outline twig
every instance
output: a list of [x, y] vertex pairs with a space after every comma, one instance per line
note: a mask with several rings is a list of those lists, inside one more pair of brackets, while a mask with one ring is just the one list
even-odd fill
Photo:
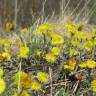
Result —
[[14, 26], [15, 30], [17, 27], [17, 15], [18, 11], [17, 6], [18, 4], [18, 0], [15, 0], [15, 8], [14, 21]]
[[79, 79], [76, 83], [76, 85], [73, 91], [73, 95], [75, 93], [78, 87], [80, 81]]

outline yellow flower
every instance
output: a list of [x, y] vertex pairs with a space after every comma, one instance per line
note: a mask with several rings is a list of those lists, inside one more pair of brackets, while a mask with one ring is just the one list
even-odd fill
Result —
[[3, 58], [7, 59], [9, 62], [11, 59], [11, 55], [7, 52], [3, 52], [5, 53], [2, 53]]
[[41, 84], [35, 81], [34, 80], [31, 86], [31, 89], [37, 91], [41, 90]]
[[77, 50], [73, 49], [72, 48], [69, 52], [70, 55], [78, 55], [79, 53]]
[[87, 68], [87, 66], [86, 62], [83, 62], [78, 65], [80, 68]]
[[63, 47], [65, 49], [67, 49], [67, 44], [64, 44]]
[[[21, 96], [30, 96], [30, 95], [27, 91], [23, 91], [20, 95]], [[15, 92], [13, 96], [17, 96], [19, 95]]]
[[5, 81], [4, 80], [0, 78], [0, 94], [1, 94], [5, 91], [6, 85]]
[[74, 37], [78, 39], [86, 40], [88, 36], [89, 35], [85, 32], [77, 31], [76, 33], [75, 31]]
[[38, 27], [37, 32], [37, 34], [40, 35], [45, 34], [47, 32], [54, 31], [55, 30], [55, 26], [52, 24], [47, 22], [42, 24]]
[[16, 73], [15, 76], [15, 82], [17, 86], [17, 83], [19, 87], [18, 81], [19, 83], [20, 81], [20, 86], [22, 86], [26, 88], [31, 88], [31, 85], [33, 81], [32, 77], [30, 76], [26, 73], [21, 71], [21, 72]]
[[93, 28], [92, 31], [92, 33], [96, 33], [96, 28]]
[[51, 39], [51, 41], [50, 41], [52, 45], [55, 45], [64, 43], [64, 38], [60, 35], [56, 33], [52, 32], [50, 33]]
[[96, 36], [95, 33], [90, 33], [88, 37], [88, 40], [94, 40], [92, 39]]
[[85, 42], [84, 46], [85, 50], [90, 51], [92, 50], [93, 46], [93, 45], [92, 41], [88, 41], [86, 42]]
[[93, 60], [88, 60], [84, 62], [79, 64], [79, 67], [84, 68], [95, 68], [96, 66], [96, 62]]
[[68, 69], [70, 67], [66, 64], [64, 64], [64, 69]]
[[7, 22], [5, 25], [5, 29], [7, 30], [11, 30], [13, 28], [13, 24], [11, 22]]
[[73, 23], [73, 22], [70, 21], [66, 23], [64, 27], [66, 27], [64, 28], [68, 30], [67, 31], [74, 33], [78, 31], [76, 27]]
[[[75, 32], [74, 37], [74, 38], [78, 39], [82, 39], [78, 36], [80, 36], [80, 32], [79, 31]], [[71, 38], [71, 37], [70, 36], [70, 38]]]
[[3, 54], [0, 54], [0, 61], [3, 61], [4, 59], [5, 58], [1, 55]]
[[73, 41], [71, 41], [72, 46], [76, 46], [77, 48], [81, 48], [82, 46], [80, 42], [76, 41], [71, 40]]
[[91, 30], [93, 31], [90, 33], [91, 37], [92, 38], [96, 37], [96, 28]]
[[68, 64], [64, 64], [64, 69], [68, 69], [70, 71], [74, 71], [75, 67], [77, 62], [76, 61], [74, 58], [70, 58], [68, 61]]
[[68, 32], [65, 34], [66, 37], [70, 39], [72, 35], [72, 33]]
[[48, 75], [44, 72], [38, 72], [37, 75], [37, 79], [43, 83], [47, 83], [48, 81]]
[[35, 55], [39, 57], [41, 56], [42, 52], [43, 51], [36, 51], [36, 54]]
[[56, 47], [53, 47], [51, 50], [52, 53], [57, 56], [58, 55], [60, 54], [60, 49]]
[[87, 39], [88, 35], [86, 32], [80, 32], [79, 35], [80, 36], [77, 38], [82, 39], [84, 40]]
[[29, 31], [29, 28], [26, 27], [22, 29], [21, 32], [26, 33], [30, 32]]
[[68, 61], [68, 65], [71, 66], [73, 66], [73, 68], [76, 64], [77, 63], [75, 58], [70, 58]]
[[4, 50], [4, 52], [9, 52], [10, 50], [10, 48], [9, 47], [5, 47]]
[[93, 60], [88, 60], [86, 63], [88, 68], [95, 68], [96, 66], [96, 62]]
[[9, 48], [10, 44], [11, 44], [9, 39], [0, 39], [0, 44], [4, 46], [8, 46]]
[[93, 43], [93, 44], [96, 49], [96, 38], [95, 36]]
[[23, 91], [20, 95], [21, 96], [30, 96], [30, 95], [27, 91]]
[[19, 47], [24, 46], [24, 43], [22, 41], [18, 41], [17, 43], [16, 41], [16, 45], [21, 46]]
[[66, 69], [70, 71], [74, 71], [75, 66], [74, 68], [74, 66], [70, 66], [66, 64], [64, 64], [64, 69]]
[[19, 56], [20, 58], [24, 58], [24, 59], [28, 58], [29, 48], [27, 47], [20, 47], [20, 51]]
[[45, 57], [46, 61], [53, 63], [56, 61], [56, 56], [53, 55], [55, 54], [49, 53], [45, 55], [47, 56]]
[[2, 77], [4, 73], [3, 69], [1, 67], [0, 69], [0, 77]]
[[15, 92], [13, 96], [17, 96], [19, 95]]
[[70, 70], [73, 71], [75, 67], [77, 62], [76, 62], [75, 58], [70, 58], [68, 61], [68, 65]]
[[91, 90], [95, 92], [96, 92], [96, 79], [95, 79], [91, 81]]

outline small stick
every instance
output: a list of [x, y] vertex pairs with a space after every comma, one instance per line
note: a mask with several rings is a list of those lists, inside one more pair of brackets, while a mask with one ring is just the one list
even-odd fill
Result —
[[79, 79], [76, 83], [76, 85], [73, 91], [73, 94], [76, 92], [80, 81]]

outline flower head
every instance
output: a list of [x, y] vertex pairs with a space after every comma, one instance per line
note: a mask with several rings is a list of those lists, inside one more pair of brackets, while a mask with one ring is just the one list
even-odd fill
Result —
[[56, 61], [56, 57], [53, 53], [50, 53], [46, 54], [46, 58], [45, 56], [46, 61], [53, 63]]
[[[19, 95], [22, 96], [30, 96], [30, 94], [26, 91], [25, 90]], [[15, 92], [13, 96], [18, 96], [18, 93]]]
[[70, 21], [65, 24], [65, 29], [70, 32], [74, 33], [78, 31], [76, 27], [73, 23], [73, 22]]
[[77, 50], [73, 49], [72, 48], [69, 52], [70, 55], [78, 55], [79, 52]]
[[27, 91], [23, 91], [20, 95], [21, 96], [30, 96], [30, 95]]
[[91, 51], [93, 47], [93, 43], [90, 41], [86, 41], [88, 42], [85, 42], [84, 46], [85, 50], [90, 51]]
[[38, 27], [37, 32], [37, 34], [41, 35], [47, 33], [45, 32], [50, 32], [55, 30], [55, 26], [53, 24], [46, 22], [42, 24]]
[[4, 37], [4, 39], [0, 39], [0, 43], [1, 45], [9, 47], [11, 43], [9, 39], [5, 39]]
[[36, 51], [35, 55], [38, 57], [40, 57], [42, 53], [42, 51], [38, 51], [40, 50]]
[[3, 52], [5, 53], [2, 53], [3, 58], [7, 59], [9, 62], [11, 59], [11, 55], [7, 52]]
[[83, 40], [87, 39], [88, 34], [85, 32], [81, 32], [80, 31], [79, 36], [78, 38]]
[[26, 27], [22, 29], [21, 32], [26, 33], [30, 32], [29, 31], [29, 28]]
[[64, 42], [64, 38], [60, 35], [56, 33], [52, 32], [50, 34], [51, 38], [51, 41], [50, 41], [52, 45], [54, 45], [63, 44]]
[[36, 81], [33, 81], [32, 86], [31, 84], [31, 89], [37, 91], [41, 90], [41, 84]]
[[86, 63], [86, 64], [88, 68], [95, 68], [96, 66], [96, 62], [93, 60], [88, 60]]
[[49, 79], [48, 80], [48, 75], [44, 72], [38, 72], [37, 75], [37, 79], [43, 83], [47, 83]]
[[13, 24], [11, 22], [7, 22], [5, 25], [5, 29], [7, 30], [11, 30], [13, 28]]
[[3, 61], [5, 59], [2, 55], [1, 53], [0, 55], [0, 61]]
[[0, 78], [0, 94], [1, 94], [5, 91], [6, 85], [5, 81], [4, 80]]
[[64, 44], [63, 47], [63, 49], [67, 49], [68, 45], [67, 47], [67, 44]]
[[29, 48], [27, 47], [20, 47], [20, 51], [19, 56], [20, 58], [24, 58], [24, 59], [28, 58]]
[[58, 55], [60, 54], [60, 49], [57, 47], [53, 47], [51, 50], [52, 53], [57, 56]]
[[87, 66], [86, 62], [83, 62], [78, 65], [80, 68], [87, 68]]
[[31, 88], [31, 85], [33, 81], [32, 77], [27, 74], [28, 73], [23, 72], [19, 72], [15, 74], [15, 81], [17, 85], [19, 81], [20, 83], [20, 85], [26, 88]]
[[3, 69], [1, 67], [0, 69], [0, 77], [2, 77], [4, 73]]
[[96, 92], [96, 80], [95, 78], [92, 82], [91, 80], [91, 90], [95, 92]]
[[96, 66], [96, 62], [93, 60], [87, 60], [87, 61], [80, 63], [79, 66], [81, 68], [95, 68]]
[[71, 40], [73, 41], [71, 41], [72, 46], [79, 48], [83, 47], [82, 46], [80, 42], [76, 41]]
[[74, 71], [75, 67], [77, 62], [76, 62], [75, 58], [71, 58], [68, 60], [68, 64], [64, 64], [64, 69], [68, 69], [70, 71]]

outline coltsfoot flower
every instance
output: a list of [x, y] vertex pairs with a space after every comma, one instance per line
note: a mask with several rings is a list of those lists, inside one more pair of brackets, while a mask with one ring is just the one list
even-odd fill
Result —
[[20, 58], [24, 58], [24, 59], [28, 58], [29, 48], [27, 47], [20, 47], [20, 51], [19, 56]]
[[93, 46], [93, 45], [92, 41], [88, 41], [84, 43], [84, 46], [85, 50], [90, 51], [92, 50]]
[[96, 80], [95, 78], [92, 82], [91, 80], [91, 90], [95, 92], [96, 92]]
[[76, 64], [77, 63], [75, 59], [74, 58], [70, 58], [68, 61], [68, 64], [64, 64], [64, 69], [66, 69], [70, 71], [74, 71]]
[[1, 67], [0, 69], [0, 77], [2, 77], [4, 73], [3, 69]]
[[78, 51], [74, 49], [70, 49], [69, 52], [70, 55], [78, 55], [80, 53]]
[[5, 91], [6, 85], [5, 81], [4, 80], [0, 78], [0, 94], [1, 94]]
[[44, 72], [38, 72], [37, 75], [37, 79], [43, 83], [47, 83], [49, 79], [48, 78], [48, 74], [47, 74]]
[[42, 24], [38, 27], [37, 32], [38, 35], [42, 35], [46, 33], [47, 32], [54, 31], [55, 29], [55, 28], [54, 24], [48, 23], [50, 22], [46, 22]]
[[91, 68], [91, 69], [96, 67], [96, 62], [93, 60], [87, 60], [87, 61], [80, 63], [79, 66], [81, 68]]
[[57, 47], [53, 47], [51, 50], [52, 53], [57, 56], [58, 55], [60, 54], [60, 49]]
[[50, 43], [53, 45], [63, 44], [64, 42], [64, 37], [54, 32], [51, 32], [50, 35], [51, 39]]
[[20, 95], [21, 96], [30, 96], [30, 95], [27, 91], [23, 91]]
[[5, 25], [5, 29], [7, 30], [11, 30], [13, 28], [13, 24], [11, 22], [7, 22]]
[[46, 54], [46, 58], [45, 56], [46, 61], [51, 62], [49, 63], [54, 63], [56, 61], [56, 57], [53, 53], [50, 53]]
[[11, 55], [7, 52], [3, 52], [5, 53], [2, 53], [3, 58], [7, 59], [9, 62], [11, 59]]
[[30, 32], [29, 31], [29, 28], [26, 27], [22, 29], [21, 32], [26, 33]]
[[33, 83], [33, 80], [31, 76], [30, 76], [26, 73], [21, 71], [21, 72], [16, 73], [15, 75], [15, 79], [16, 85], [18, 85], [19, 86], [18, 82], [20, 82], [20, 86], [24, 86], [23, 87], [27, 88], [31, 88], [31, 84]]
[[31, 89], [37, 91], [41, 90], [41, 84], [36, 81], [33, 81], [32, 86], [31, 84]]
[[88, 60], [86, 63], [88, 68], [95, 68], [96, 66], [96, 62], [93, 60]]

